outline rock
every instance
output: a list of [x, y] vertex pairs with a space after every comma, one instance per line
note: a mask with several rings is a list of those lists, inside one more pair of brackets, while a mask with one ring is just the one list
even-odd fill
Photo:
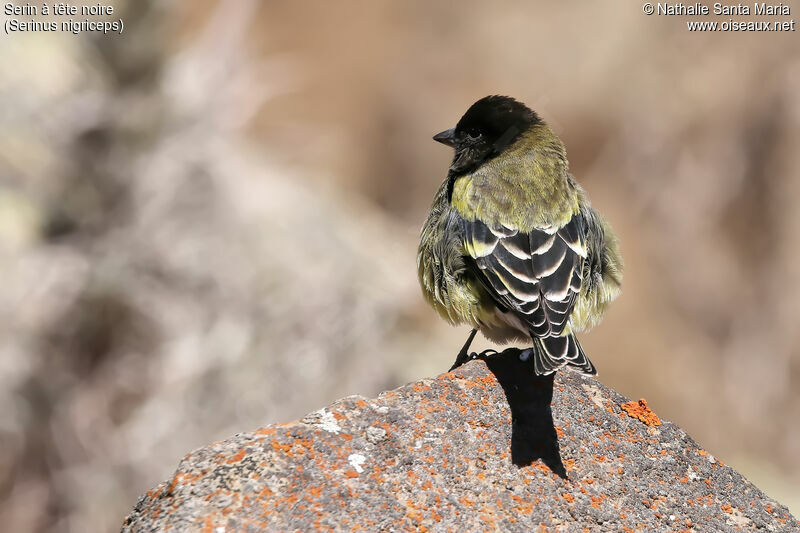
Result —
[[518, 360], [519, 350], [511, 349], [482, 361], [471, 361], [457, 370], [385, 393], [374, 399], [347, 397], [298, 421], [239, 434], [185, 456], [173, 478], [144, 494], [123, 524], [122, 532], [187, 531], [422, 531], [535, 530], [576, 531], [729, 531], [736, 530], [799, 531], [800, 524], [785, 508], [699, 446], [675, 424], [658, 419], [644, 401], [631, 402], [599, 382], [570, 371], [548, 378], [533, 378], [529, 367]]

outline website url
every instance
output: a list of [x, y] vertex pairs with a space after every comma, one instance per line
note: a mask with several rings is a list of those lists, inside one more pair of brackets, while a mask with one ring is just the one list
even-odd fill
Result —
[[722, 22], [710, 21], [687, 21], [688, 30], [693, 32], [695, 31], [704, 32], [721, 31], [725, 32], [730, 31], [778, 32], [795, 31], [795, 20], [783, 21], [737, 21], [731, 20]]

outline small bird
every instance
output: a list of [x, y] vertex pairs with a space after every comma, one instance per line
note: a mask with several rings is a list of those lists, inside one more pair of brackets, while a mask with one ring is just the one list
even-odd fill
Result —
[[583, 189], [569, 172], [565, 145], [535, 112], [515, 99], [504, 96], [486, 96], [472, 105], [455, 126], [432, 137], [456, 151], [446, 178], [435, 195], [431, 210], [422, 229], [417, 258], [418, 276], [425, 299], [442, 317], [454, 325], [467, 324], [473, 329], [455, 361], [454, 368], [469, 360], [468, 349], [478, 329], [493, 342], [504, 343], [514, 340], [534, 343], [520, 354], [522, 360], [533, 359], [535, 375], [546, 376], [569, 364], [588, 376], [597, 372], [577, 341], [574, 333], [597, 325], [610, 302], [619, 294], [622, 278], [622, 261], [616, 237], [608, 223], [592, 208]]

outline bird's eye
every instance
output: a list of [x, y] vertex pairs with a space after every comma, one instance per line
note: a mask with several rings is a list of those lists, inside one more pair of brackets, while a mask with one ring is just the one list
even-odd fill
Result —
[[468, 138], [471, 140], [476, 140], [480, 138], [482, 134], [481, 133], [481, 132], [475, 129], [474, 129], [467, 131]]

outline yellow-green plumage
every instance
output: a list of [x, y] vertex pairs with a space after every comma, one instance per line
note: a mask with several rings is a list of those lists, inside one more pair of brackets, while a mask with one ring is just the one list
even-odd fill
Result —
[[[504, 324], [494, 316], [495, 303], [480, 281], [466, 269], [464, 244], [448, 226], [453, 211], [446, 197], [447, 181], [438, 190], [428, 219], [423, 227], [420, 245], [417, 258], [418, 276], [426, 301], [446, 320], [454, 325], [465, 324], [478, 329], [484, 324], [494, 330], [503, 328]], [[516, 336], [516, 330], [509, 330], [506, 335], [494, 336], [500, 343]]]
[[500, 224], [513, 227], [525, 232], [547, 225], [564, 225], [578, 210], [578, 192], [568, 180], [550, 178], [567, 176], [567, 166], [566, 151], [560, 139], [545, 124], [537, 124], [524, 134], [499, 157], [489, 160], [472, 173], [458, 178], [454, 184], [451, 204], [467, 220], [479, 219], [490, 225]]
[[610, 301], [618, 295], [623, 267], [615, 238], [608, 225], [590, 205], [585, 194], [569, 173], [564, 144], [535, 114], [516, 101], [502, 97], [488, 97], [474, 104], [453, 131], [443, 132], [442, 141], [457, 149], [448, 177], [437, 192], [428, 218], [423, 226], [417, 260], [419, 280], [427, 302], [451, 324], [464, 324], [482, 331], [487, 338], [497, 342], [533, 340], [537, 374], [548, 374], [567, 363], [592, 374], [595, 370], [582, 351], [573, 333], [597, 325]]

